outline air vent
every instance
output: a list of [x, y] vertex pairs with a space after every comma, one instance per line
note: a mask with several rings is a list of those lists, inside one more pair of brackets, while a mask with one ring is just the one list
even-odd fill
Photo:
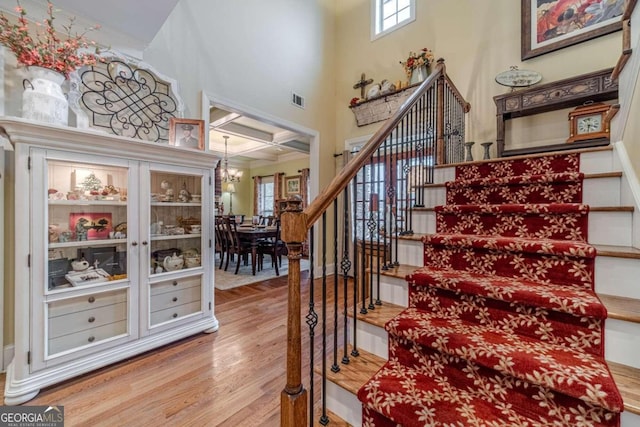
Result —
[[302, 96], [292, 92], [292, 96], [291, 100], [292, 104], [299, 107], [303, 109], [305, 108], [305, 100]]

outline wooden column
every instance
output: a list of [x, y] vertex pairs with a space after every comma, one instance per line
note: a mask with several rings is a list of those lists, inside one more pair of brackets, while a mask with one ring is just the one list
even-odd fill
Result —
[[307, 393], [302, 384], [302, 372], [301, 316], [300, 261], [302, 254], [302, 244], [307, 233], [306, 215], [302, 211], [302, 199], [298, 196], [292, 196], [287, 201], [286, 211], [281, 216], [281, 238], [287, 244], [289, 265], [288, 276], [288, 308], [287, 331], [287, 364], [286, 385], [281, 394], [281, 427], [295, 427], [307, 425]]

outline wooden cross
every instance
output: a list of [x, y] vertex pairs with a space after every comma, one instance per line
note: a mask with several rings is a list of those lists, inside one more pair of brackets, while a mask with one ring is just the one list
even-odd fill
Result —
[[365, 73], [361, 73], [361, 79], [355, 84], [354, 84], [353, 88], [356, 89], [360, 88], [361, 92], [361, 96], [360, 98], [364, 99], [365, 95], [365, 87], [369, 84], [373, 83], [373, 79], [365, 79]]

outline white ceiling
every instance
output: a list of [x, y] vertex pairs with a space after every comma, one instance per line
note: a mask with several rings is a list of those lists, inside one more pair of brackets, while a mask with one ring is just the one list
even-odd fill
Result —
[[179, 0], [72, 0], [53, 0], [55, 6], [72, 14], [78, 15], [110, 28], [124, 33], [148, 44], [155, 36]]

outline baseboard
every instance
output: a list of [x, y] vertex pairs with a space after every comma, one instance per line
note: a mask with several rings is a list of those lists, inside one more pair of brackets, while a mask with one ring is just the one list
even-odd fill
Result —
[[12, 344], [5, 346], [3, 349], [3, 361], [2, 372], [6, 372], [7, 368], [9, 364], [13, 359], [15, 351], [14, 345]]
[[[640, 184], [623, 142], [619, 141], [614, 144], [614, 151], [616, 152], [618, 161], [623, 173], [623, 180], [621, 190], [621, 202], [626, 205], [633, 205], [634, 209], [632, 225], [632, 246], [640, 248]], [[625, 184], [629, 194], [624, 194]]]

